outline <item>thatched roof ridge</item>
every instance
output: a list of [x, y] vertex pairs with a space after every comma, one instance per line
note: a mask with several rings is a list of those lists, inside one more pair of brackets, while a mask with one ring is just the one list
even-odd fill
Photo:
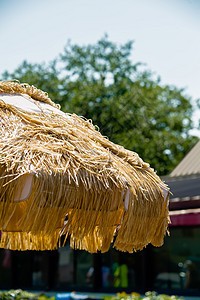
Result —
[[48, 93], [44, 92], [41, 90], [36, 88], [35, 86], [27, 84], [28, 83], [20, 83], [15, 80], [16, 81], [0, 81], [0, 93], [17, 94], [26, 94], [33, 98], [34, 99], [48, 104], [59, 109], [60, 109], [60, 105], [56, 104], [49, 98]]

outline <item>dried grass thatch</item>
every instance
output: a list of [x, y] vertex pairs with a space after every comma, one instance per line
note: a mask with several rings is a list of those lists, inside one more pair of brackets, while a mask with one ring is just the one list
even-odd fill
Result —
[[[0, 82], [0, 106], [0, 119], [1, 123], [0, 134], [0, 222], [1, 238], [0, 247], [5, 248], [23, 250], [31, 249], [42, 250], [57, 248], [62, 234], [70, 235], [70, 245], [76, 249], [84, 249], [93, 253], [99, 250], [103, 252], [108, 250], [115, 237], [114, 247], [122, 251], [130, 252], [141, 249], [150, 243], [156, 246], [162, 246], [169, 220], [168, 213], [168, 197], [165, 198], [163, 190], [167, 188], [149, 165], [143, 161], [137, 154], [111, 142], [100, 134], [92, 123], [74, 114], [62, 114], [54, 112], [47, 113], [43, 111], [39, 113], [28, 112], [4, 101], [2, 95], [8, 94], [13, 95], [19, 94], [26, 95], [40, 107], [40, 103], [44, 102], [56, 108], [55, 104], [49, 99], [47, 94], [31, 86], [14, 82]], [[31, 193], [25, 201], [16, 201], [16, 195], [20, 195], [29, 175], [33, 177]]]

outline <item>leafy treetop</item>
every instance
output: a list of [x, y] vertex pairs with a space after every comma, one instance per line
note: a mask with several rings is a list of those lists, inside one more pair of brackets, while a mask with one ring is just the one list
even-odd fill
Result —
[[60, 104], [64, 111], [77, 114], [93, 120], [93, 123], [99, 127], [102, 134], [108, 137], [114, 142], [136, 152], [157, 171], [159, 175], [166, 175], [172, 170], [194, 144], [197, 139], [188, 133], [192, 127], [192, 110], [191, 99], [184, 95], [184, 90], [166, 85], [161, 85], [159, 79], [154, 79], [150, 71], [141, 71], [140, 64], [133, 64], [131, 58], [133, 42], [129, 42], [120, 46], [110, 41], [106, 36], [93, 45], [79, 46], [68, 42], [62, 53], [53, 61], [46, 64], [31, 64], [25, 61], [12, 73], [4, 72], [2, 76], [3, 80], [15, 79], [32, 84], [48, 93], [52, 100]]

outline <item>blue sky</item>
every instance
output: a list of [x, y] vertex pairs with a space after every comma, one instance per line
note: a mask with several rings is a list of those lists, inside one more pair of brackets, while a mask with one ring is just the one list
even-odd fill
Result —
[[[134, 40], [133, 62], [141, 62], [146, 63], [146, 67], [161, 76], [162, 83], [174, 85], [180, 88], [186, 88], [186, 94], [190, 95], [193, 99], [200, 98], [200, 1], [190, 0], [0, 0], [0, 10], [1, 14], [0, 23], [0, 73], [6, 70], [13, 71], [24, 59], [34, 63], [48, 62], [56, 57], [63, 49], [68, 39], [74, 43], [83, 44], [94, 43], [106, 33], [113, 42], [124, 43], [130, 40]], [[196, 110], [195, 121], [200, 117], [200, 112]]]

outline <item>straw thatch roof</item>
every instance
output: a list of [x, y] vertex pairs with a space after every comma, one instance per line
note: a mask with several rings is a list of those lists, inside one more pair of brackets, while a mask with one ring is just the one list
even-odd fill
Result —
[[[142, 160], [136, 153], [129, 151], [103, 137], [91, 122], [74, 114], [65, 114], [59, 110], [58, 106], [49, 99], [48, 95], [32, 86], [15, 82], [0, 82], [0, 119], [1, 123], [0, 134], [0, 222], [1, 238], [0, 247], [21, 250], [32, 249], [41, 250], [57, 248], [61, 235], [70, 236], [70, 245], [76, 249], [84, 249], [94, 253], [98, 250], [103, 252], [108, 250], [116, 235], [114, 246], [121, 251], [131, 251], [141, 249], [150, 243], [156, 246], [162, 245], [168, 224], [168, 189], [147, 163]], [[26, 107], [27, 103], [31, 105], [30, 109]]]

